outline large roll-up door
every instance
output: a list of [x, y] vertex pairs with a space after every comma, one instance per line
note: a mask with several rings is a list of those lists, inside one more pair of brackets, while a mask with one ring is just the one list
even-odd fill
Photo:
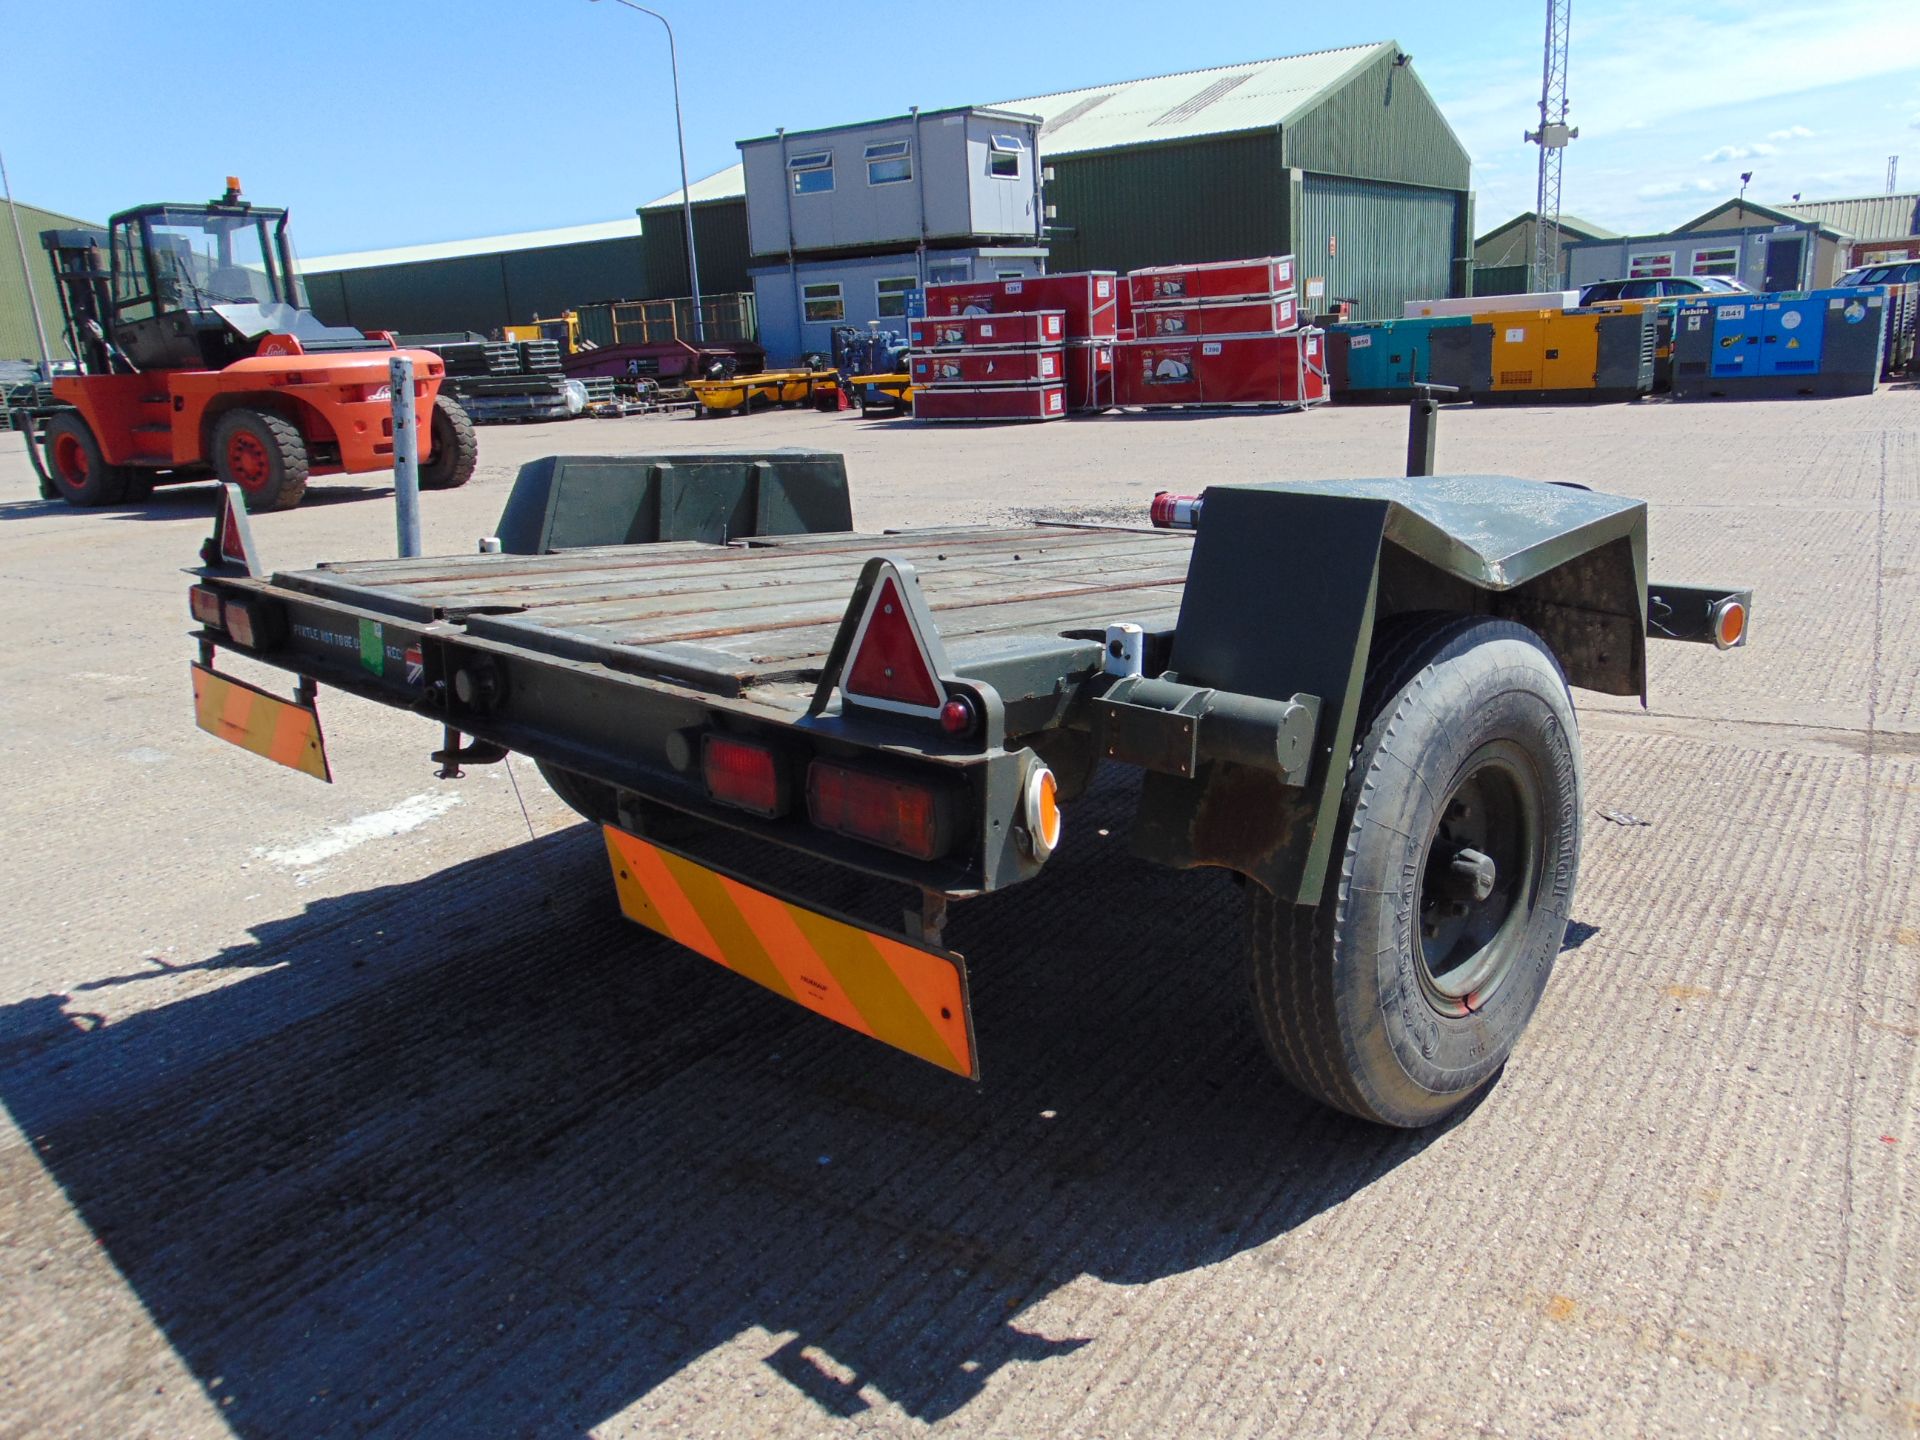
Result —
[[1457, 192], [1308, 173], [1303, 179], [1302, 227], [1296, 250], [1301, 276], [1325, 276], [1328, 297], [1354, 300], [1356, 318], [1398, 318], [1404, 300], [1448, 296], [1457, 205], [1464, 199]]

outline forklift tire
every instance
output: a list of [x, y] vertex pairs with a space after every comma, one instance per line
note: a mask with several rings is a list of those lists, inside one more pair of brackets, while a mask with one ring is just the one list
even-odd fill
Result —
[[309, 471], [309, 456], [303, 436], [290, 421], [269, 412], [243, 408], [228, 411], [215, 422], [210, 445], [212, 463], [220, 480], [240, 486], [249, 512], [256, 514], [295, 508], [305, 496]]
[[1285, 1078], [1307, 1095], [1367, 1121], [1408, 1129], [1431, 1124], [1457, 1109], [1496, 1077], [1539, 1002], [1565, 935], [1578, 865], [1581, 787], [1577, 723], [1564, 676], [1555, 658], [1533, 632], [1507, 620], [1429, 613], [1388, 620], [1375, 639], [1327, 882], [1318, 906], [1294, 905], [1250, 885], [1248, 938], [1254, 1012], [1262, 1037]]
[[418, 466], [419, 486], [427, 491], [462, 487], [472, 477], [477, 461], [477, 439], [471, 419], [464, 408], [452, 396], [438, 395], [430, 419], [431, 458]]
[[77, 507], [91, 507], [121, 503], [126, 497], [126, 471], [107, 462], [97, 440], [86, 421], [76, 412], [55, 415], [47, 424], [44, 439], [47, 468], [60, 498]]

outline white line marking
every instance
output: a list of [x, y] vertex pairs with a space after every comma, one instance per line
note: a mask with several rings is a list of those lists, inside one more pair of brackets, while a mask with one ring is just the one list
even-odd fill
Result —
[[328, 833], [299, 845], [259, 852], [270, 862], [284, 869], [300, 869], [314, 866], [370, 841], [400, 835], [416, 829], [460, 803], [461, 796], [452, 792], [416, 794], [387, 810], [363, 816], [329, 828]]

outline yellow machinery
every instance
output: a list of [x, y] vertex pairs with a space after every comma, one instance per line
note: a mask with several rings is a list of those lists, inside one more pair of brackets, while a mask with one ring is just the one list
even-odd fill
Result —
[[796, 370], [766, 372], [722, 378], [689, 381], [688, 386], [705, 414], [744, 413], [749, 410], [774, 405], [824, 404], [838, 389], [838, 375], [832, 370]]
[[1572, 398], [1628, 397], [1648, 393], [1653, 383], [1654, 353], [1657, 346], [1657, 316], [1642, 307], [1629, 312], [1591, 309], [1483, 312], [1472, 316], [1474, 327], [1485, 325], [1491, 330], [1491, 351], [1482, 383], [1473, 387], [1477, 395], [1542, 397], [1563, 395]]
[[910, 411], [914, 390], [911, 374], [903, 372], [853, 375], [847, 381], [863, 412], [870, 410]]
[[503, 326], [502, 339], [518, 342], [553, 340], [560, 343], [562, 357], [574, 354], [579, 348], [579, 327], [577, 313], [569, 309], [560, 317], [553, 319], [542, 319], [536, 315], [532, 324]]

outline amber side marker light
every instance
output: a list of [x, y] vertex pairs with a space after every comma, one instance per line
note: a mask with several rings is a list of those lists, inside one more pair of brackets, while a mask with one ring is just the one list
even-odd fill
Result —
[[1039, 764], [1030, 773], [1026, 785], [1024, 810], [1034, 859], [1044, 862], [1056, 848], [1062, 834], [1062, 818], [1058, 800], [1056, 776], [1048, 767]]
[[1722, 650], [1733, 648], [1742, 642], [1746, 628], [1747, 618], [1745, 605], [1737, 599], [1728, 598], [1720, 601], [1714, 607], [1711, 616], [1711, 631], [1715, 647]]

